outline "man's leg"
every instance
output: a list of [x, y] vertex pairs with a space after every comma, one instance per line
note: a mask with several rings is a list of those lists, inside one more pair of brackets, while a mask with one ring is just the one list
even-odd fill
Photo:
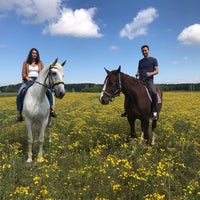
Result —
[[150, 81], [146, 82], [146, 85], [150, 93], [152, 99], [151, 108], [153, 119], [156, 120], [158, 119], [157, 106], [157, 100], [158, 102], [157, 98], [157, 94], [156, 87], [153, 82], [152, 80], [148, 80]]
[[153, 119], [157, 120], [158, 116], [157, 111], [157, 101], [158, 103], [157, 97], [157, 93], [156, 88], [154, 84], [151, 84], [150, 86], [152, 101], [152, 109]]

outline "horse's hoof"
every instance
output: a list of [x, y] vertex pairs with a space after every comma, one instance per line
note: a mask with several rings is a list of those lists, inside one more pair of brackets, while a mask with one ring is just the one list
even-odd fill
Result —
[[28, 158], [27, 161], [29, 163], [33, 162], [32, 161], [32, 158]]

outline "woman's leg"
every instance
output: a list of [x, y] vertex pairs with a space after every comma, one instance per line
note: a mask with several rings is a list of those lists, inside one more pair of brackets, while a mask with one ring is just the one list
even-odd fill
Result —
[[22, 91], [23, 93], [23, 89], [26, 88], [27, 84], [27, 82], [24, 82], [19, 89], [17, 95], [16, 99], [17, 111], [17, 121], [23, 121], [22, 111], [23, 107], [23, 97], [21, 93]]
[[57, 116], [54, 110], [53, 97], [53, 95], [50, 89], [48, 89], [46, 94], [50, 104], [50, 116], [53, 117], [57, 117]]

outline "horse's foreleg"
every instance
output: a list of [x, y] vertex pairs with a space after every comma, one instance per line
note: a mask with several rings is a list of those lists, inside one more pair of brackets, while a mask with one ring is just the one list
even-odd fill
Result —
[[135, 125], [135, 120], [137, 119], [133, 118], [132, 118], [128, 116], [128, 120], [130, 127], [130, 132], [131, 130], [130, 134], [131, 138], [136, 138]]
[[28, 157], [27, 162], [32, 162], [32, 149], [33, 141], [28, 141], [28, 149], [29, 149], [28, 153]]
[[[49, 141], [50, 144], [52, 141], [52, 137], [50, 129], [48, 129]], [[46, 125], [50, 128], [52, 124], [51, 119], [51, 117], [49, 117], [48, 121], [48, 125]]]
[[144, 138], [144, 131], [145, 129], [143, 121], [141, 119], [141, 138]]
[[39, 137], [39, 147], [38, 158], [38, 162], [42, 162], [43, 152], [44, 137], [45, 131], [47, 124], [48, 123], [43, 123], [45, 124], [42, 124]]
[[141, 123], [141, 127], [142, 131], [144, 134], [144, 139], [145, 139], [147, 144], [149, 144], [149, 120], [145, 120], [143, 121], [142, 119]]
[[33, 141], [33, 137], [31, 127], [31, 125], [28, 126], [27, 124], [28, 129], [27, 127], [28, 133], [28, 157], [27, 162], [32, 162], [32, 151]]
[[52, 136], [50, 130], [49, 131], [49, 143], [53, 142], [52, 141]]
[[151, 145], [155, 145], [155, 132], [154, 131], [157, 125], [157, 120], [153, 120], [152, 123], [152, 140]]
[[39, 141], [39, 147], [38, 158], [38, 162], [41, 162], [42, 160], [43, 155], [43, 151], [44, 137], [44, 131], [45, 131], [43, 127], [40, 132]]

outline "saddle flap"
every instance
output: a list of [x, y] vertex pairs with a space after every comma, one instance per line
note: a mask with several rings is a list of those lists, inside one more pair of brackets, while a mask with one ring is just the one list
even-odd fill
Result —
[[[145, 85], [145, 87], [146, 91], [148, 95], [150, 101], [152, 102], [152, 98], [149, 91]], [[161, 102], [161, 97], [160, 97], [158, 92], [157, 91], [157, 96], [158, 104], [162, 103]]]

